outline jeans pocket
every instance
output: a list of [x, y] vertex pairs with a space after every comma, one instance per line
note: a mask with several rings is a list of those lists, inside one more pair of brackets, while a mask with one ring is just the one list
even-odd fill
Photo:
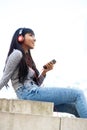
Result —
[[33, 88], [30, 89], [29, 87], [22, 86], [24, 87], [18, 89], [16, 92], [18, 98], [21, 99], [27, 99], [33, 96], [38, 93], [38, 89], [35, 85]]
[[28, 92], [31, 94], [33, 94], [38, 93], [38, 89], [35, 87], [34, 87]]

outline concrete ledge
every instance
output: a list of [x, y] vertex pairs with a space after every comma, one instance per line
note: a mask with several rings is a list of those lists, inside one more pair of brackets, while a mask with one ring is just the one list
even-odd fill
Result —
[[16, 113], [0, 112], [0, 130], [87, 130], [87, 119], [75, 118], [63, 118], [57, 117], [38, 115], [34, 115], [24, 114]]
[[17, 113], [11, 113], [3, 112], [1, 113], [0, 111], [0, 130], [61, 130], [59, 129], [60, 125], [59, 127], [60, 123], [60, 118], [48, 116], [34, 115], [21, 114]]
[[59, 130], [87, 130], [87, 119], [77, 118], [61, 118], [61, 129]]
[[50, 116], [48, 115], [53, 115], [53, 103], [46, 102], [32, 101], [28, 100], [24, 100], [12, 99], [13, 100], [9, 99], [0, 99], [0, 112], [4, 112], [17, 113], [26, 114], [41, 115], [45, 115]]
[[25, 100], [11, 99], [13, 100], [5, 99], [0, 99], [0, 130], [24, 130], [28, 129], [31, 130], [87, 130], [87, 119], [78, 118], [58, 117], [58, 112], [57, 115], [54, 115], [53, 112], [53, 103], [43, 102], [31, 101]]

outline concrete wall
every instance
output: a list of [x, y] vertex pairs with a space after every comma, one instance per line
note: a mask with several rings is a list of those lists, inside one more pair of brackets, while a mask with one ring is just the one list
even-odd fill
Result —
[[83, 119], [71, 118], [54, 117], [50, 116], [34, 115], [24, 114], [16, 113], [0, 112], [0, 130], [87, 130], [87, 119]]
[[23, 100], [13, 99], [15, 100], [11, 99], [13, 100], [9, 99], [0, 99], [0, 111], [3, 112], [18, 113], [27, 114], [42, 115], [52, 115], [53, 113], [53, 103], [43, 102], [34, 101], [28, 100]]
[[25, 114], [13, 113], [8, 113], [4, 112], [6, 113], [0, 113], [0, 130], [59, 130], [60, 119], [59, 119], [56, 117], [45, 116], [39, 115], [29, 115]]
[[[53, 103], [41, 102], [26, 101], [22, 100], [13, 100], [1, 99], [0, 102], [0, 130], [87, 130], [87, 119], [83, 119], [79, 118], [58, 117], [58, 113], [55, 117], [52, 113], [53, 107]], [[29, 110], [28, 112], [28, 109], [32, 109], [34, 110]]]
[[75, 118], [61, 118], [61, 129], [59, 130], [87, 130], [87, 119]]

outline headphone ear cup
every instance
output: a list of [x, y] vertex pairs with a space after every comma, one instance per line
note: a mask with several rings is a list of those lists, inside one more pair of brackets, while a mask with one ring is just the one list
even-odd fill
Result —
[[20, 42], [20, 43], [24, 41], [24, 37], [21, 35], [19, 36], [18, 37], [18, 42]]

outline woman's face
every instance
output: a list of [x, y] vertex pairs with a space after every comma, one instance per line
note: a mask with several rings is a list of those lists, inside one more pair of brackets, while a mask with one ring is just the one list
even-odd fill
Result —
[[36, 40], [34, 35], [30, 33], [26, 33], [24, 37], [24, 41], [23, 44], [22, 44], [25, 49], [33, 49], [35, 45], [35, 42]]

